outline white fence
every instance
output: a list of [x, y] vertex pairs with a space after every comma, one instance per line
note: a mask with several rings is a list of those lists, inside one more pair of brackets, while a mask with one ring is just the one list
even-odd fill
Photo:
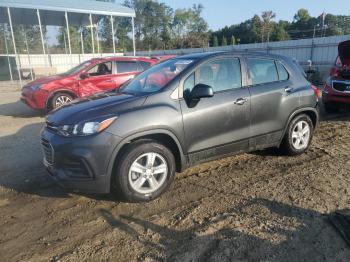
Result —
[[[295, 58], [303, 65], [308, 65], [308, 60], [311, 60], [314, 66], [318, 68], [321, 75], [325, 78], [328, 74], [330, 68], [334, 63], [338, 53], [338, 44], [343, 41], [350, 40], [350, 35], [345, 35], [341, 36], [337, 36], [320, 38], [296, 40], [285, 41], [265, 43], [248, 44], [225, 46], [220, 47], [200, 48], [173, 50], [158, 50], [150, 52], [148, 51], [137, 52], [137, 55], [146, 56], [168, 54], [177, 54], [175, 55], [192, 53], [216, 51], [229, 51], [233, 50], [242, 51], [253, 51], [260, 52], [283, 55]], [[131, 55], [128, 52], [127, 55]]]
[[350, 40], [350, 35], [345, 35], [341, 36], [337, 36], [320, 38], [296, 40], [285, 41], [265, 43], [246, 44], [216, 47], [172, 50], [165, 50], [145, 51], [137, 52], [137, 55], [145, 55], [150, 56], [150, 55], [173, 54], [183, 54], [216, 51], [229, 51], [233, 50], [242, 51], [253, 51], [277, 54], [288, 56], [295, 58], [299, 61], [305, 63], [309, 60], [313, 61], [314, 64], [320, 65], [332, 63], [334, 62], [338, 52], [337, 49], [339, 43], [343, 41]]
[[[292, 57], [296, 59], [303, 65], [307, 65], [309, 60], [313, 61], [313, 65], [317, 67], [324, 78], [328, 75], [329, 69], [334, 62], [338, 53], [337, 48], [339, 43], [343, 41], [350, 40], [350, 35], [338, 36], [321, 38], [307, 39], [287, 41], [264, 43], [249, 44], [218, 47], [171, 50], [140, 51], [136, 54], [142, 56], [147, 56], [167, 54], [183, 54], [203, 52], [216, 51], [241, 50], [262, 52], [283, 55]], [[93, 58], [113, 56], [111, 53], [105, 53], [103, 54], [75, 54], [71, 55], [65, 54], [39, 55], [27, 55], [23, 54], [19, 55], [19, 61], [16, 59], [20, 63], [22, 68], [27, 69], [32, 68], [36, 76], [56, 74], [61, 73], [82, 62]], [[120, 56], [124, 54], [119, 53], [115, 55]], [[125, 55], [132, 55], [132, 53], [128, 53]], [[3, 54], [2, 56], [7, 56]]]

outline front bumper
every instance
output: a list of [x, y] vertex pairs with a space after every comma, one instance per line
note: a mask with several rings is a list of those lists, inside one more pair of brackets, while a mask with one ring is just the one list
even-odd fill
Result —
[[342, 94], [330, 92], [323, 91], [322, 95], [322, 99], [323, 103], [331, 103], [346, 106], [350, 106], [350, 96], [347, 94], [342, 95]]
[[42, 145], [44, 156], [44, 164], [52, 178], [65, 188], [73, 191], [77, 191], [89, 193], [110, 193], [110, 188], [111, 174], [108, 173], [109, 166], [113, 161], [111, 160], [113, 151], [122, 139], [107, 132], [103, 132], [97, 135], [84, 137], [78, 137], [68, 138], [62, 137], [44, 128], [41, 135], [42, 141]]
[[46, 102], [49, 96], [49, 92], [45, 90], [39, 89], [34, 91], [29, 88], [31, 87], [24, 87], [22, 90], [21, 96], [20, 100], [27, 105], [33, 109], [38, 110], [42, 110], [46, 109]]

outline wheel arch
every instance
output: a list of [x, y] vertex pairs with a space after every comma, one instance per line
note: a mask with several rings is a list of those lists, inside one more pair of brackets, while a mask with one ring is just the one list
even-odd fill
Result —
[[176, 163], [176, 171], [179, 172], [183, 171], [186, 168], [187, 164], [186, 158], [183, 151], [180, 141], [178, 139], [171, 131], [162, 129], [158, 129], [156, 130], [146, 131], [134, 134], [129, 136], [121, 141], [116, 147], [113, 152], [109, 163], [107, 173], [110, 177], [110, 181], [112, 181], [113, 175], [113, 171], [117, 164], [122, 154], [129, 145], [134, 142], [141, 140], [152, 140], [161, 143], [169, 148], [174, 155]]
[[78, 97], [78, 95], [73, 91], [69, 89], [64, 88], [61, 88], [54, 90], [49, 96], [46, 102], [46, 109], [49, 110], [51, 106], [51, 101], [53, 98], [53, 97], [59, 93], [69, 94], [69, 95], [73, 96], [74, 99]]
[[308, 115], [310, 118], [312, 120], [314, 129], [316, 128], [319, 120], [319, 113], [317, 109], [312, 107], [308, 107], [306, 108], [302, 108], [295, 111], [290, 115], [283, 131], [282, 137], [280, 143], [281, 143], [287, 131], [289, 125], [292, 120], [299, 115], [304, 114]]

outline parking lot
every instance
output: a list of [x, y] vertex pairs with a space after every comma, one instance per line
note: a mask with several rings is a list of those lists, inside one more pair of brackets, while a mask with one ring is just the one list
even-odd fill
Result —
[[118, 261], [242, 261], [350, 261], [350, 251], [345, 242], [329, 223], [326, 215], [336, 210], [350, 207], [350, 161], [349, 157], [350, 137], [350, 114], [345, 113], [331, 116], [323, 116], [314, 138], [313, 144], [308, 153], [297, 157], [280, 156], [274, 149], [236, 156], [198, 166], [179, 174], [169, 191], [157, 200], [144, 204], [121, 203], [114, 196], [89, 195], [67, 192], [55, 185], [43, 168], [40, 144], [40, 131], [45, 120], [44, 116], [28, 108], [19, 101], [20, 92], [1, 92], [0, 100], [0, 256], [2, 261], [105, 261], [109, 260]]

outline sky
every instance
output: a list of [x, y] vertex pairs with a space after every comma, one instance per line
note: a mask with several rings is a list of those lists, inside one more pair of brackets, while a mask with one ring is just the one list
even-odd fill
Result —
[[[189, 8], [196, 4], [201, 3], [204, 7], [203, 16], [208, 23], [210, 30], [217, 30], [227, 25], [228, 26], [239, 23], [251, 18], [256, 14], [261, 15], [262, 11], [273, 10], [276, 14], [276, 21], [283, 20], [292, 21], [295, 14], [300, 8], [304, 8], [308, 10], [312, 16], [319, 16], [324, 12], [339, 15], [350, 15], [350, 0], [265, 0], [195, 0], [157, 0], [165, 3], [174, 9], [181, 8]], [[55, 43], [56, 41], [55, 36], [53, 31], [49, 31], [49, 43]], [[125, 2], [122, 0], [116, 0], [115, 3], [120, 3]]]
[[175, 9], [178, 8], [187, 8], [195, 4], [201, 3], [204, 7], [203, 16], [209, 24], [210, 29], [216, 30], [225, 26], [240, 23], [252, 17], [256, 14], [260, 15], [263, 11], [270, 10], [274, 11], [277, 15], [276, 20], [285, 20], [292, 21], [294, 16], [298, 9], [303, 8], [308, 9], [312, 16], [319, 16], [324, 12], [339, 15], [350, 15], [350, 0], [287, 0], [289, 1], [281, 0], [238, 0], [240, 1], [232, 0], [159, 0], [159, 2], [163, 2]]

